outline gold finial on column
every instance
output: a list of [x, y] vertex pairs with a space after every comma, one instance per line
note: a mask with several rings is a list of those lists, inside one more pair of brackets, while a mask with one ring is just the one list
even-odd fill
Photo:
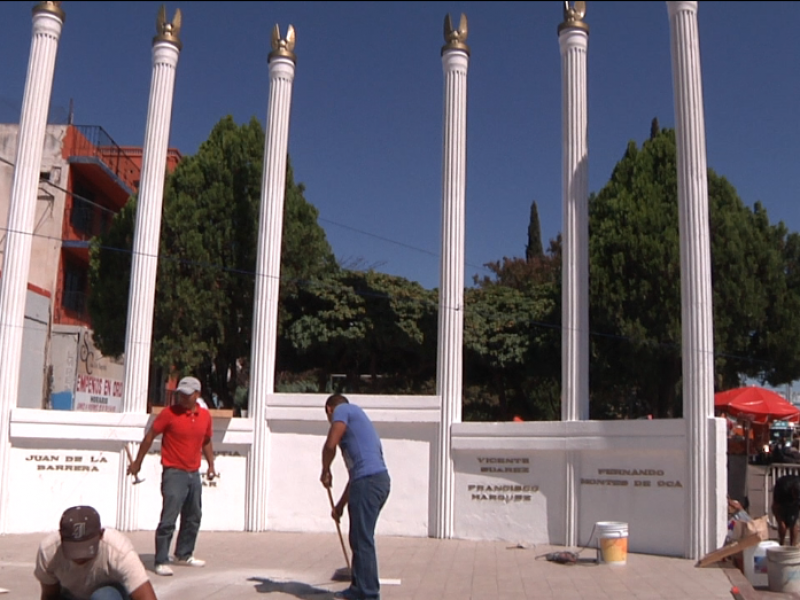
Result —
[[50, 13], [58, 17], [63, 23], [65, 20], [65, 12], [61, 7], [62, 1], [42, 1], [35, 6], [32, 10], [33, 14], [44, 13]]
[[180, 39], [180, 34], [182, 18], [182, 14], [180, 9], [176, 10], [172, 23], [167, 22], [166, 10], [165, 5], [162, 5], [157, 16], [156, 27], [156, 35], [153, 40], [153, 44], [162, 41], [169, 42], [176, 46], [179, 50], [183, 48]]
[[468, 36], [468, 24], [466, 15], [462, 13], [461, 15], [458, 29], [454, 29], [451, 18], [449, 12], [444, 19], [444, 38], [446, 43], [442, 48], [442, 54], [447, 50], [456, 49], [464, 51], [468, 56], [470, 53], [469, 47], [465, 42]]
[[296, 63], [296, 56], [294, 51], [296, 40], [296, 35], [294, 27], [290, 24], [287, 30], [287, 34], [285, 39], [281, 39], [280, 29], [277, 23], [273, 30], [271, 40], [272, 51], [268, 57], [268, 61], [276, 57], [285, 57]]
[[586, 1], [579, 0], [574, 2], [574, 6], [570, 6], [570, 2], [564, 1], [564, 21], [558, 27], [559, 34], [566, 29], [579, 29], [589, 33], [589, 25], [583, 21], [586, 11]]

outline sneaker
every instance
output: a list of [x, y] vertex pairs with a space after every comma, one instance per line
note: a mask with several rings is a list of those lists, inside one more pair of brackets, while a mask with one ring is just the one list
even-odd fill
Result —
[[357, 600], [357, 597], [350, 587], [343, 590], [335, 592], [332, 597], [337, 600]]
[[162, 576], [173, 576], [173, 570], [166, 564], [156, 564], [154, 570], [156, 574]]
[[185, 558], [181, 558], [175, 557], [175, 564], [184, 566], [197, 567], [205, 567], [205, 560], [198, 559], [193, 556], [190, 556]]

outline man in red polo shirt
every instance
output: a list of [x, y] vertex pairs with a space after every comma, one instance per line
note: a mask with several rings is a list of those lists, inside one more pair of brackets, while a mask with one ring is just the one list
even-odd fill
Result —
[[155, 538], [155, 574], [172, 576], [173, 572], [169, 565], [169, 549], [179, 514], [181, 522], [175, 549], [176, 563], [196, 567], [203, 567], [206, 562], [192, 556], [201, 521], [201, 498], [202, 484], [199, 470], [201, 465], [201, 450], [208, 463], [208, 479], [216, 478], [212, 441], [212, 420], [209, 412], [198, 405], [201, 389], [200, 381], [193, 377], [183, 377], [177, 386], [178, 403], [166, 408], [158, 415], [145, 435], [136, 458], [128, 469], [128, 474], [135, 475], [140, 471], [142, 462], [156, 437], [162, 434], [161, 464], [163, 468], [161, 488], [163, 503], [161, 515]]

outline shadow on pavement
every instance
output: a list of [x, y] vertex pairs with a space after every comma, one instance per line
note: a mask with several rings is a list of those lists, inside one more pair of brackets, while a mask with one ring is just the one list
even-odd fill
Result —
[[280, 593], [293, 595], [300, 599], [313, 598], [321, 600], [333, 599], [333, 591], [327, 589], [316, 587], [302, 582], [294, 581], [277, 581], [261, 577], [249, 577], [248, 581], [258, 582], [255, 588], [258, 593]]

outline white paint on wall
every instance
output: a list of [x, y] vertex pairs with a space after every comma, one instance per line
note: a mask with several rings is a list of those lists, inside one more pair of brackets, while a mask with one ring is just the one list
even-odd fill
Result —
[[563, 543], [565, 532], [564, 528], [565, 492], [564, 483], [565, 453], [556, 451], [504, 451], [469, 450], [454, 453], [456, 468], [455, 519], [456, 523], [456, 537], [471, 539], [498, 539], [522, 543]]
[[[321, 453], [328, 428], [328, 422], [319, 418], [317, 422], [286, 421], [269, 424], [272, 434], [272, 458], [269, 507], [269, 520], [271, 529], [281, 531], [332, 531], [330, 504], [325, 490], [320, 483]], [[386, 463], [391, 479], [391, 491], [378, 523], [377, 534], [386, 535], [427, 536], [430, 513], [429, 499], [431, 472], [430, 466], [432, 441], [437, 431], [432, 424], [378, 423], [376, 428], [381, 438]], [[349, 477], [339, 453], [338, 454], [332, 466], [334, 503], [338, 501]], [[348, 528], [345, 515], [342, 528]]]
[[[686, 532], [686, 440], [683, 420], [504, 423], [461, 423], [453, 426], [453, 455], [455, 462], [455, 537], [473, 539], [496, 539], [528, 544], [566, 544], [566, 475], [569, 456], [578, 475], [578, 544], [597, 545], [591, 531], [597, 521], [628, 522], [630, 551], [682, 556]], [[121, 449], [126, 441], [140, 442], [153, 415], [126, 413], [97, 414], [15, 408], [11, 417], [11, 456], [10, 533], [52, 531], [65, 507], [86, 502], [97, 507], [105, 523], [116, 521], [119, 476], [128, 466]], [[319, 398], [283, 400], [278, 410], [293, 414], [294, 418], [270, 420], [271, 440], [270, 494], [267, 505], [271, 531], [333, 532], [328, 496], [319, 482], [321, 451], [328, 427]], [[427, 536], [432, 518], [432, 463], [438, 423], [427, 420], [429, 410], [421, 406], [393, 409], [394, 400], [381, 403], [359, 399], [379, 430], [393, 487], [378, 524], [378, 535]], [[202, 530], [244, 531], [246, 469], [252, 442], [253, 419], [218, 419], [214, 419], [216, 466], [221, 475], [215, 486], [204, 486]], [[161, 511], [159, 441], [144, 461], [141, 473], [139, 520], [141, 529], [155, 530]], [[720, 525], [724, 526], [725, 490], [724, 421], [712, 418], [708, 423], [718, 456], [713, 466]], [[348, 476], [339, 456], [333, 466], [335, 501], [341, 493]], [[65, 469], [69, 466], [96, 466], [99, 470]], [[346, 515], [341, 526], [346, 533], [349, 525]], [[36, 459], [31, 456], [58, 457], [54, 460]], [[81, 461], [67, 460], [66, 456], [81, 457]]]
[[[210, 481], [206, 475], [208, 467], [204, 458], [201, 463], [202, 489], [202, 515], [201, 529], [208, 531], [244, 531], [244, 519], [246, 466], [248, 446], [224, 445], [215, 446], [215, 468], [220, 477]], [[143, 462], [140, 476], [145, 481], [138, 484], [139, 500], [139, 526], [145, 530], [155, 530], [159, 522], [162, 505], [160, 487], [163, 469], [160, 463], [160, 442], [156, 441]]]
[[680, 524], [684, 522], [687, 490], [685, 449], [676, 447], [673, 451], [639, 450], [635, 452], [620, 450], [582, 453], [579, 488], [580, 505], [579, 512], [579, 544], [597, 546], [597, 536], [592, 534], [595, 523], [602, 521], [628, 522], [628, 536], [629, 551], [667, 555], [682, 556], [684, 549], [684, 529]]
[[42, 444], [37, 447], [16, 447], [11, 449], [9, 481], [12, 488], [9, 497], [9, 507], [8, 533], [26, 533], [48, 531], [57, 529], [61, 515], [66, 508], [78, 505], [90, 505], [97, 509], [103, 523], [114, 524], [116, 513], [117, 475], [119, 464], [118, 453], [107, 449], [88, 450], [74, 448], [80, 444], [48, 445]]

